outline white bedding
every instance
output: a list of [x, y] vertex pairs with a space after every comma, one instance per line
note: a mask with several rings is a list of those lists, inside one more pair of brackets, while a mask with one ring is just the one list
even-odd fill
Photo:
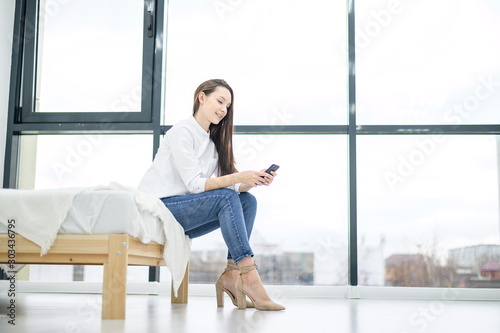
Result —
[[172, 275], [173, 288], [176, 292], [182, 281], [190, 252], [190, 241], [179, 224], [160, 200], [150, 195], [116, 183], [112, 183], [105, 187], [54, 190], [43, 190], [29, 191], [0, 189], [0, 233], [7, 233], [7, 219], [16, 219], [16, 232], [24, 237], [28, 238], [42, 247], [41, 255], [47, 252], [58, 234], [128, 234], [139, 239], [144, 243], [152, 241], [165, 245], [164, 259]]
[[[58, 234], [95, 234], [99, 235], [116, 234], [128, 234], [139, 239], [145, 244], [151, 240], [164, 245], [165, 239], [162, 230], [162, 223], [150, 214], [146, 212], [139, 212], [135, 204], [134, 193], [132, 192], [120, 190], [108, 190], [106, 191], [96, 190], [84, 191], [75, 195], [71, 206], [59, 229]], [[0, 233], [6, 233], [8, 228], [4, 225], [0, 223]], [[18, 224], [23, 222], [16, 218]]]

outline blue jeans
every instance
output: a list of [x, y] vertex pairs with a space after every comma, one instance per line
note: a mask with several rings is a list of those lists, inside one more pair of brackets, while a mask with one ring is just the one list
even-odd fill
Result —
[[228, 259], [233, 259], [236, 263], [249, 256], [253, 256], [249, 241], [255, 218], [257, 206], [257, 202], [254, 196], [247, 192], [238, 193], [231, 189], [223, 188], [196, 194], [192, 194], [163, 198], [161, 200], [184, 229], [186, 235], [192, 238], [199, 237], [220, 228], [225, 242], [228, 248]]

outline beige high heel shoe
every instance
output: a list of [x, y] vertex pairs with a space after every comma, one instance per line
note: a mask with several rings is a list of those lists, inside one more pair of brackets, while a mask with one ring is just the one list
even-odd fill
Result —
[[[236, 270], [240, 271], [239, 267], [236, 265], [228, 263], [227, 266], [224, 271], [219, 277], [216, 283], [216, 290], [217, 306], [219, 307], [223, 307], [224, 305], [224, 297], [223, 292], [226, 292], [227, 294], [230, 298], [233, 304], [237, 307], [238, 305], [237, 301], [237, 297], [234, 295], [228, 290], [221, 285], [223, 285], [222, 280], [222, 275], [227, 272], [230, 272]], [[250, 308], [254, 307], [253, 303], [247, 300], [245, 296], [243, 294], [243, 298], [246, 302], [246, 307]]]
[[257, 269], [257, 265], [253, 264], [255, 265], [243, 267], [240, 268], [240, 275], [237, 281], [236, 285], [236, 289], [238, 305], [238, 310], [245, 310], [247, 306], [247, 303], [240, 300], [246, 300], [245, 295], [248, 296], [257, 310], [266, 311], [277, 311], [286, 309], [281, 305], [274, 302], [272, 300], [257, 302], [248, 294], [243, 290], [243, 281], [241, 276], [255, 269]]

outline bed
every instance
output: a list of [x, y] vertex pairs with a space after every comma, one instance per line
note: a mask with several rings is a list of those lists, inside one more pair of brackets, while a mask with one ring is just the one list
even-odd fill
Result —
[[113, 183], [105, 187], [36, 191], [14, 190], [0, 190], [0, 263], [9, 263], [9, 240], [15, 240], [15, 264], [58, 264], [81, 265], [103, 265], [102, 319], [125, 319], [126, 307], [126, 281], [128, 265], [156, 266], [167, 265], [172, 275], [172, 303], [187, 303], [190, 242], [182, 228], [159, 200], [130, 188]]

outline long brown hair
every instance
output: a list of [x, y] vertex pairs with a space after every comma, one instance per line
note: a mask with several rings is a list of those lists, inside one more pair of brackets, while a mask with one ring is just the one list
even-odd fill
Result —
[[233, 145], [232, 138], [234, 129], [233, 124], [234, 95], [231, 87], [223, 79], [214, 79], [203, 82], [196, 90], [194, 95], [193, 116], [197, 112], [200, 106], [199, 95], [202, 91], [208, 96], [216, 90], [216, 88], [220, 86], [228, 89], [231, 95], [231, 103], [224, 118], [216, 125], [212, 123], [209, 128], [210, 137], [215, 144], [218, 154], [218, 166], [219, 176], [223, 176], [229, 174], [237, 172], [233, 151]]

